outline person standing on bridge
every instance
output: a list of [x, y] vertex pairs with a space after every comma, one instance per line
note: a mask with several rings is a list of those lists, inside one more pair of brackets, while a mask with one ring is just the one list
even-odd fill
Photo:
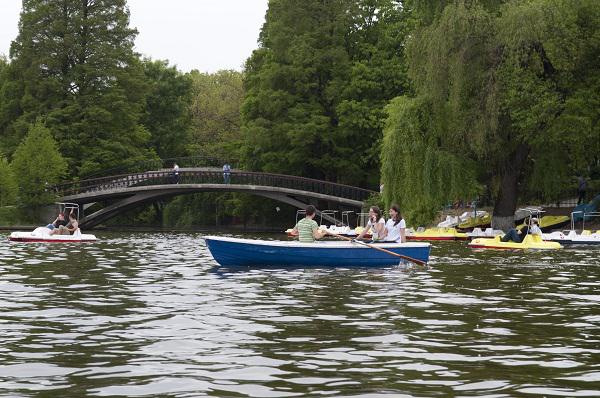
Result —
[[226, 162], [223, 166], [223, 173], [224, 183], [226, 184], [230, 184], [231, 168], [231, 166], [227, 163]]
[[313, 205], [308, 205], [305, 210], [305, 217], [296, 224], [291, 233], [294, 236], [298, 236], [299, 242], [310, 243], [314, 242], [316, 238], [317, 239], [321, 239], [326, 234], [320, 230], [316, 221], [313, 220], [316, 214], [316, 209]]
[[176, 162], [175, 164], [174, 162], [173, 171], [173, 183], [175, 184], [179, 184], [179, 167]]

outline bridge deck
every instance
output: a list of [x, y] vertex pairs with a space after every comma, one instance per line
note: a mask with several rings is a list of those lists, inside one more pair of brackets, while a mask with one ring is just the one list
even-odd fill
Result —
[[301, 208], [308, 203], [297, 199], [304, 198], [322, 200], [347, 206], [360, 208], [364, 201], [375, 191], [335, 183], [299, 177], [268, 173], [249, 172], [234, 170], [226, 180], [221, 170], [213, 168], [195, 168], [193, 169], [180, 169], [178, 177], [174, 176], [171, 170], [161, 170], [119, 175], [75, 182], [58, 186], [56, 190], [64, 196], [60, 200], [84, 204], [116, 199], [118, 201], [97, 212], [84, 217], [80, 224], [85, 227], [95, 226], [120, 213], [142, 204], [173, 196], [201, 192], [243, 192], [274, 199]]

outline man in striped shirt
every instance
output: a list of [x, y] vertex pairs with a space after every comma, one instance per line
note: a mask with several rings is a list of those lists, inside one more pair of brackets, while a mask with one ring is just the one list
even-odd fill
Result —
[[298, 237], [299, 242], [311, 243], [318, 239], [322, 238], [325, 234], [323, 231], [319, 230], [318, 225], [314, 219], [316, 214], [316, 210], [314, 206], [310, 205], [306, 207], [305, 217], [297, 223], [291, 234]]

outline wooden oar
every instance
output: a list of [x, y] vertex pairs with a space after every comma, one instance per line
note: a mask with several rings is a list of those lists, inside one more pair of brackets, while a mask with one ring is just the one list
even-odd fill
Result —
[[425, 261], [402, 255], [389, 250], [372, 245], [365, 242], [360, 241], [340, 235], [329, 231], [323, 230], [326, 234], [334, 236], [340, 239], [346, 240], [355, 243], [363, 245], [373, 249], [378, 250], [397, 257], [401, 258], [419, 265], [428, 265]]

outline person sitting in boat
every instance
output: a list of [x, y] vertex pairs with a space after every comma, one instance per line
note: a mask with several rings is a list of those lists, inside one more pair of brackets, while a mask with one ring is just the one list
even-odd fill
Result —
[[390, 208], [389, 212], [390, 218], [386, 223], [385, 226], [384, 236], [382, 238], [387, 242], [398, 242], [402, 243], [406, 242], [406, 238], [405, 233], [406, 225], [405, 221], [401, 215], [399, 207], [397, 204], [393, 204]]
[[65, 226], [66, 225], [61, 225], [57, 228], [50, 231], [50, 235], [70, 235], [74, 233], [79, 227], [78, 228], [78, 223], [76, 215], [72, 212], [69, 215], [69, 223]]
[[517, 243], [521, 243], [524, 239], [527, 234], [536, 235], [540, 235], [541, 237], [542, 232], [539, 226], [539, 222], [537, 218], [531, 218], [531, 228], [529, 227], [529, 223], [527, 223], [518, 231], [514, 228], [510, 229], [501, 239], [502, 242], [507, 242], [511, 241]]
[[305, 217], [296, 224], [291, 233], [294, 236], [298, 236], [299, 242], [311, 243], [315, 241], [315, 239], [320, 239], [326, 234], [320, 230], [318, 225], [314, 218], [316, 214], [316, 209], [313, 205], [308, 205], [305, 210]]
[[64, 213], [60, 212], [52, 223], [47, 225], [46, 228], [53, 230], [60, 227], [62, 225], [67, 225], [67, 221], [65, 220]]
[[378, 206], [372, 206], [369, 210], [369, 220], [366, 227], [361, 232], [356, 239], [359, 240], [363, 239], [366, 233], [370, 230], [372, 231], [372, 240], [374, 241], [383, 239], [385, 236], [386, 229], [385, 227], [386, 223], [384, 218], [382, 217], [381, 212]]

